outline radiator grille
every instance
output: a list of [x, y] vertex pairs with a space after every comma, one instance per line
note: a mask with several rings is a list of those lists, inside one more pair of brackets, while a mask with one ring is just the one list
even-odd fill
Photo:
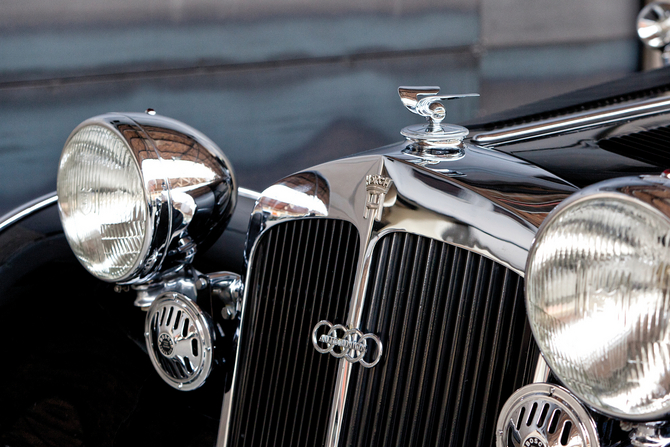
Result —
[[345, 323], [355, 274], [359, 240], [355, 227], [347, 222], [328, 219], [309, 219], [280, 224], [269, 229], [262, 237], [256, 250], [251, 268], [241, 343], [237, 381], [232, 410], [234, 420], [229, 444], [233, 446], [313, 446], [323, 445], [334, 389], [338, 360], [332, 356], [319, 354], [311, 344], [311, 331], [317, 322], [323, 319]]
[[403, 233], [393, 233], [379, 241], [373, 260], [361, 330], [379, 335], [384, 345], [384, 354], [380, 363], [370, 370], [353, 365], [341, 442], [348, 446], [404, 446], [411, 445], [489, 447], [493, 441], [495, 424], [500, 408], [516, 388], [530, 382], [538, 352], [526, 320], [523, 302], [523, 280], [517, 274], [477, 254], [437, 241]]

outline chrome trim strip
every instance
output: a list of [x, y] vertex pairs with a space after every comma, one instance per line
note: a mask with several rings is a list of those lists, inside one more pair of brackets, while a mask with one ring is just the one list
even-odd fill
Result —
[[257, 200], [261, 197], [261, 193], [255, 191], [250, 189], [239, 187], [238, 188], [238, 196], [244, 197], [255, 201]]
[[0, 217], [0, 232], [4, 231], [7, 228], [15, 223], [32, 214], [57, 202], [57, 194], [55, 191], [32, 200], [24, 205], [13, 210]]
[[515, 141], [554, 134], [566, 131], [572, 131], [650, 115], [670, 112], [670, 96], [663, 97], [639, 102], [632, 104], [612, 106], [592, 111], [572, 114], [567, 117], [554, 118], [533, 123], [509, 127], [502, 130], [479, 133], [472, 138], [473, 142], [484, 145], [490, 145], [500, 143], [509, 143]]

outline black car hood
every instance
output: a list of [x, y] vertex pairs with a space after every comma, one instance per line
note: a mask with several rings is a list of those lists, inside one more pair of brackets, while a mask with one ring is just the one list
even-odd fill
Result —
[[[610, 178], [634, 175], [656, 175], [670, 167], [670, 157], [666, 155], [665, 147], [670, 147], [670, 128], [665, 128], [670, 121], [666, 113], [640, 119], [619, 121], [611, 124], [595, 125], [583, 130], [566, 131], [561, 134], [530, 138], [522, 141], [500, 142], [489, 146], [515, 156], [545, 169], [580, 188]], [[572, 114], [614, 106], [623, 106], [663, 95], [670, 89], [670, 67], [634, 74], [623, 79], [610, 82], [530, 104], [508, 111], [464, 123], [471, 131], [470, 136], [483, 132], [495, 131], [512, 126], [534, 125], [555, 118], [564, 118]]]

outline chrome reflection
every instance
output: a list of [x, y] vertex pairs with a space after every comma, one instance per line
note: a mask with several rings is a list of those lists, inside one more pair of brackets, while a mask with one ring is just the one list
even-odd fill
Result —
[[316, 172], [307, 171], [286, 178], [266, 189], [257, 200], [256, 209], [263, 213], [269, 214], [268, 219], [270, 220], [283, 218], [287, 216], [295, 217], [304, 216], [327, 216], [330, 199], [330, 191], [328, 183], [323, 177]]

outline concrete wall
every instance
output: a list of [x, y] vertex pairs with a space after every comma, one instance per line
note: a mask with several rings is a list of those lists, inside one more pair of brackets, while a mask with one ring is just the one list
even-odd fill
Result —
[[639, 54], [633, 26], [639, 2], [628, 0], [333, 0], [327, 1], [285, 0], [0, 0], [0, 179], [0, 209], [55, 189], [56, 162], [69, 131], [87, 117], [109, 111], [140, 111], [150, 107], [188, 123], [206, 133], [229, 154], [243, 186], [262, 189], [273, 180], [310, 165], [399, 140], [401, 127], [421, 121], [403, 108], [395, 93], [398, 85], [441, 85], [444, 93], [481, 92], [481, 98], [451, 102], [448, 120], [457, 122], [617, 77], [637, 69]]

